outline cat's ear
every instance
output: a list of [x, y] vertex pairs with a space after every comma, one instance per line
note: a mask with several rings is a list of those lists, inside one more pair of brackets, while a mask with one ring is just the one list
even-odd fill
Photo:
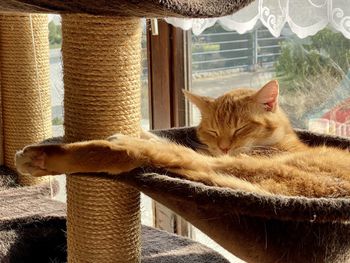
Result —
[[254, 97], [258, 103], [262, 104], [267, 111], [272, 111], [273, 113], [276, 109], [278, 105], [279, 85], [278, 81], [276, 80], [272, 80], [266, 84], [259, 90], [257, 92]]
[[210, 104], [215, 100], [209, 97], [197, 95], [185, 90], [183, 90], [183, 92], [186, 98], [192, 103], [203, 113], [209, 110], [210, 106]]

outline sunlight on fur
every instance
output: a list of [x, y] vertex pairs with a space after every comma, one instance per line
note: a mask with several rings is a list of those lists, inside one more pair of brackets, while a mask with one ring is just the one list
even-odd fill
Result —
[[138, 139], [123, 135], [112, 136], [106, 141], [100, 140], [68, 144], [29, 146], [16, 154], [16, 164], [19, 172], [40, 176], [52, 174], [87, 172], [106, 172], [113, 176], [143, 166], [161, 168], [173, 172], [186, 179], [203, 183], [210, 186], [217, 186], [266, 195], [276, 194], [281, 195], [315, 197], [350, 197], [350, 155], [348, 151], [322, 146], [310, 147], [301, 142], [293, 130], [288, 119], [278, 103], [279, 83], [273, 79], [257, 91], [243, 88], [233, 90], [215, 99], [201, 96], [185, 91], [186, 97], [201, 111], [201, 121], [197, 128], [197, 137], [203, 145], [198, 152], [146, 132]]

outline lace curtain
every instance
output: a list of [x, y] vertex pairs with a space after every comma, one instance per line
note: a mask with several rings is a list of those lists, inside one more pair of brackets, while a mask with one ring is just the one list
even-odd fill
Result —
[[257, 0], [253, 3], [232, 15], [218, 18], [198, 19], [165, 18], [167, 22], [175, 26], [180, 27], [185, 30], [191, 29], [195, 35], [198, 35], [207, 28], [212, 26], [218, 21], [225, 30], [234, 30], [241, 34], [253, 29], [256, 24], [261, 22], [270, 31], [273, 36], [278, 37], [281, 33], [286, 23], [287, 23], [292, 31], [300, 38], [304, 38], [308, 36], [313, 35], [328, 25], [335, 30], [340, 31], [346, 38], [350, 38], [350, 0]]

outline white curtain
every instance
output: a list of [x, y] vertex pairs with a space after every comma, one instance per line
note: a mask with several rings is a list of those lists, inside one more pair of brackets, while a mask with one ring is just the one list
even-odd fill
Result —
[[308, 36], [313, 35], [328, 25], [335, 30], [342, 32], [345, 37], [350, 39], [350, 0], [256, 0], [256, 1], [232, 15], [218, 18], [198, 19], [165, 18], [167, 22], [175, 26], [180, 27], [185, 30], [191, 29], [195, 35], [199, 35], [207, 28], [213, 26], [217, 21], [227, 30], [234, 30], [241, 34], [253, 29], [256, 24], [260, 22], [268, 28], [272, 35], [276, 37], [280, 36], [283, 27], [287, 23], [292, 31], [300, 38], [304, 38]]

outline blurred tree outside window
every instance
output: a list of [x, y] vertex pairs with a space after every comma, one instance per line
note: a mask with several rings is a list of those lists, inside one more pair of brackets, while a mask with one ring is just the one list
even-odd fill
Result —
[[61, 47], [62, 40], [62, 36], [61, 25], [59, 24], [53, 20], [51, 20], [48, 25], [49, 29], [49, 39], [50, 49], [59, 48]]
[[[280, 83], [280, 105], [287, 113], [294, 127], [350, 137], [350, 108], [349, 103], [346, 99], [350, 97], [349, 77], [350, 49], [350, 40], [346, 38], [339, 32], [335, 32], [328, 28], [324, 29], [313, 36], [302, 39], [297, 38], [288, 27], [284, 28], [281, 37], [277, 38], [273, 37], [267, 29], [260, 25], [250, 32], [243, 34], [224, 30], [217, 24], [197, 36], [192, 35], [192, 90], [200, 94], [214, 97], [222, 94], [235, 87], [243, 87], [258, 88], [271, 79], [276, 78]], [[196, 124], [199, 120], [199, 112], [192, 106], [190, 115], [191, 123]]]

